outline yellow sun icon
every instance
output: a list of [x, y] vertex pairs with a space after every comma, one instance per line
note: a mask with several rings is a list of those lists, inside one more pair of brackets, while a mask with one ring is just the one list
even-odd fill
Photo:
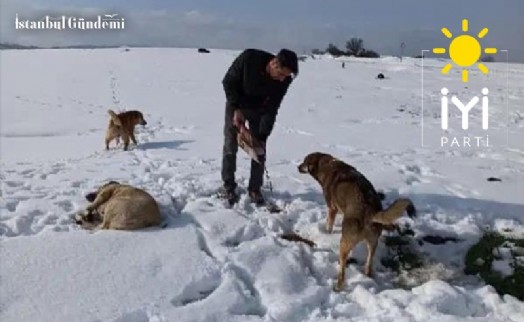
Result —
[[[474, 65], [480, 59], [482, 52], [481, 46], [478, 40], [474, 37], [468, 34], [464, 34], [453, 38], [449, 47], [449, 55], [452, 61], [457, 65], [463, 67], [468, 67]], [[483, 28], [477, 35], [480, 40], [488, 34], [488, 28]], [[497, 54], [497, 48], [484, 48], [484, 54]], [[468, 19], [462, 19], [462, 31], [466, 33], [468, 30]], [[478, 67], [483, 74], [488, 74], [488, 68], [483, 64], [479, 62]], [[446, 28], [442, 28], [441, 31], [446, 37], [451, 39], [453, 36], [451, 32]], [[432, 53], [439, 54], [446, 54], [446, 48], [434, 48]], [[462, 72], [462, 78], [463, 82], [468, 82], [468, 70], [464, 68]], [[446, 64], [442, 69], [442, 73], [446, 74], [451, 70], [452, 66], [451, 64]]]

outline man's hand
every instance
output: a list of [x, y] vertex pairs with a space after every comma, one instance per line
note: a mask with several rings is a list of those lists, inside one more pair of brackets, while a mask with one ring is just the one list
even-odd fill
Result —
[[258, 160], [262, 163], [266, 162], [265, 161], [266, 155], [266, 142], [261, 140], [256, 140], [256, 143], [254, 147], [257, 154]]
[[259, 142], [261, 146], [264, 150], [265, 152], [266, 148], [266, 141], [264, 140], [259, 140]]
[[241, 111], [238, 109], [237, 108], [234, 112], [233, 119], [233, 125], [239, 129], [240, 130], [245, 129], [245, 118]]

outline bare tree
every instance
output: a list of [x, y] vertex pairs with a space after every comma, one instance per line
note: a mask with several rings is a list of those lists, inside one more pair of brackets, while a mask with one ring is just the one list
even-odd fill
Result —
[[364, 49], [363, 44], [363, 40], [360, 38], [353, 37], [348, 41], [346, 43], [346, 48], [348, 52], [348, 54], [352, 55], [359, 56]]

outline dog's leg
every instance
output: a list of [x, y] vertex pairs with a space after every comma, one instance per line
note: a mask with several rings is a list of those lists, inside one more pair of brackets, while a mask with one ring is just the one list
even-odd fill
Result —
[[114, 219], [115, 215], [117, 215], [114, 210], [107, 210], [109, 211], [105, 211], [102, 218], [102, 222], [97, 226], [97, 230], [103, 230], [112, 229], [111, 226], [112, 221], [114, 224]]
[[327, 221], [326, 228], [329, 234], [331, 234], [333, 230], [333, 227], [337, 212], [337, 208], [329, 207], [328, 210]]
[[356, 243], [348, 238], [343, 236], [340, 241], [339, 258], [339, 271], [336, 285], [334, 289], [337, 293], [343, 290], [345, 282], [345, 275], [346, 265], [347, 259], [353, 248]]
[[106, 150], [109, 150], [109, 145], [112, 140], [115, 139], [115, 135], [118, 139], [118, 136], [116, 136], [113, 130], [108, 130], [106, 133], [105, 142], [106, 146]]
[[130, 133], [130, 137], [132, 141], [135, 145], [139, 145], [137, 143], [136, 137], [135, 139], [134, 131], [131, 131]]
[[98, 230], [102, 230], [106, 229], [104, 230], [110, 229], [110, 220], [109, 220], [105, 218], [104, 218], [103, 222], [95, 229]]
[[129, 144], [130, 142], [130, 138], [128, 133], [123, 132], [122, 134], [122, 138], [124, 143], [124, 150], [127, 151], [128, 149]]
[[90, 205], [86, 207], [87, 212], [89, 213], [94, 211], [99, 207], [110, 199], [113, 193], [114, 189], [104, 189], [102, 192], [98, 193], [95, 199]]
[[81, 225], [81, 227], [87, 230], [94, 230], [98, 227], [96, 225], [90, 222], [83, 222]]
[[368, 254], [365, 266], [365, 273], [368, 277], [372, 277], [373, 273], [373, 260], [377, 245], [378, 241], [378, 236], [373, 236], [373, 237], [366, 239]]
[[109, 150], [109, 145], [110, 143], [113, 139], [113, 137], [109, 135], [106, 135], [105, 141], [106, 149], [107, 150]]

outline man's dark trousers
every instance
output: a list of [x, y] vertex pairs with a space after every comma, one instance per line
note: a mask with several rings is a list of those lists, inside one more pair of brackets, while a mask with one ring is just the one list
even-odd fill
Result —
[[[222, 178], [225, 189], [236, 189], [235, 177], [236, 165], [236, 157], [238, 149], [237, 135], [238, 131], [236, 127], [233, 124], [233, 118], [234, 112], [233, 107], [226, 103], [225, 121], [224, 130], [224, 141], [222, 167]], [[260, 189], [263, 183], [264, 167], [264, 163], [260, 164], [253, 160], [251, 160], [251, 170], [248, 190], [253, 191], [261, 190]], [[260, 113], [255, 110], [249, 109], [240, 109], [246, 119], [249, 123], [249, 128], [251, 133], [256, 139], [260, 139], [259, 131], [259, 127], [261, 119]]]

